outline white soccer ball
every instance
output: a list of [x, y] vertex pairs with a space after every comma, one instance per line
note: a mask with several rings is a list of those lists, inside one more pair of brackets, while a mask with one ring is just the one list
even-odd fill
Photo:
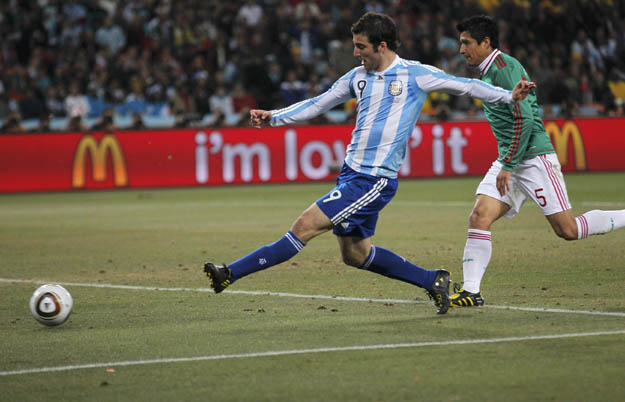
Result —
[[30, 309], [35, 319], [43, 325], [52, 326], [56, 326], [65, 322], [68, 318], [72, 310], [73, 304], [73, 300], [71, 294], [63, 287], [57, 284], [47, 284], [38, 288], [33, 294], [30, 300]]

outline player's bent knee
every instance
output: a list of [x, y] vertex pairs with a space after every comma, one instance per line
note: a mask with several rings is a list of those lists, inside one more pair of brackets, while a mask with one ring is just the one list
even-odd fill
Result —
[[298, 238], [302, 242], [306, 243], [313, 238], [329, 230], [332, 227], [324, 221], [320, 221], [315, 215], [307, 211], [306, 211], [300, 215], [292, 225], [290, 229]]
[[483, 211], [478, 208], [474, 208], [471, 213], [469, 217], [469, 225], [471, 228], [485, 230], [489, 230], [492, 223], [492, 219], [487, 215], [483, 213]]

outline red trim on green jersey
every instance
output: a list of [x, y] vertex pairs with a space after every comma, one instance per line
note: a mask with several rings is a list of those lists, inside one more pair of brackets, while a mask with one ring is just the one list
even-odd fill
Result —
[[[497, 160], [503, 164], [505, 170], [513, 170], [521, 160], [543, 154], [555, 153], [549, 136], [545, 131], [536, 100], [535, 94], [532, 90], [525, 100], [517, 104], [506, 105], [483, 102], [483, 108], [497, 142], [498, 156]], [[480, 79], [488, 83], [497, 83], [497, 87], [503, 85], [512, 86], [519, 80], [529, 80], [518, 60], [496, 49], [479, 65], [482, 72]]]
[[514, 157], [517, 153], [522, 134], [523, 122], [522, 111], [521, 113], [520, 104], [516, 103], [513, 108], [514, 132], [512, 140], [509, 147], [508, 153], [503, 161], [503, 165], [509, 163]]
[[505, 67], [507, 66], [501, 54], [498, 54], [495, 60], [495, 63], [499, 69], [500, 70]]

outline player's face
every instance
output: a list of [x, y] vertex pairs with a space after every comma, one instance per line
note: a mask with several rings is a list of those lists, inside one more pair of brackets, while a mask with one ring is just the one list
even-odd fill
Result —
[[361, 34], [354, 34], [353, 37], [354, 51], [353, 53], [355, 57], [359, 58], [359, 59], [366, 70], [377, 70], [381, 63], [381, 53], [377, 51], [369, 41], [368, 36]]
[[468, 64], [472, 66], [478, 66], [493, 50], [490, 45], [490, 40], [487, 36], [479, 45], [476, 40], [472, 37], [468, 31], [465, 31], [460, 34], [460, 46], [459, 51], [465, 58]]

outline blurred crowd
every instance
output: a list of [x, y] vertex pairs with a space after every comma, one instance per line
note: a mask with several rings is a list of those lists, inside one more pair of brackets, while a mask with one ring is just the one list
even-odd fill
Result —
[[[351, 24], [367, 10], [390, 14], [398, 25], [401, 43], [400, 56], [436, 66], [454, 75], [477, 77], [477, 71], [468, 67], [458, 52], [456, 22], [475, 14], [489, 14], [500, 22], [500, 48], [520, 60], [538, 86], [537, 92], [545, 117], [592, 115], [623, 116], [625, 89], [625, 0], [563, 1], [538, 0], [453, 0], [441, 2], [392, 0], [335, 2], [323, 0], [238, 0], [222, 1], [200, 0], [4, 0], [0, 6], [0, 117], [3, 132], [23, 132], [23, 120], [38, 120], [36, 131], [51, 130], [50, 120], [66, 118], [68, 130], [114, 130], [116, 118], [126, 116], [127, 128], [143, 128], [146, 117], [168, 118], [175, 127], [244, 125], [250, 108], [273, 109], [319, 94], [357, 64], [352, 47]], [[479, 104], [471, 99], [431, 93], [424, 108], [423, 119], [476, 118], [480, 113]], [[354, 115], [353, 101], [337, 108], [334, 119], [328, 115], [317, 118], [313, 123], [348, 122]]]

